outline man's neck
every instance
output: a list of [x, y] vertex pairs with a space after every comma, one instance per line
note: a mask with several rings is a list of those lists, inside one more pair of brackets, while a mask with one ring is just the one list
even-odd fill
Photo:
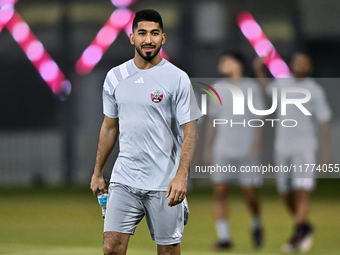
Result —
[[235, 74], [231, 75], [229, 78], [228, 76], [230, 83], [231, 83], [235, 85], [237, 85], [242, 79], [243, 78], [241, 74]]
[[295, 75], [294, 77], [296, 81], [301, 82], [308, 78], [308, 76], [299, 76]]
[[136, 66], [140, 69], [144, 70], [149, 69], [157, 65], [161, 62], [162, 59], [159, 54], [152, 59], [151, 61], [147, 61], [145, 60], [136, 52], [134, 59], [134, 62]]

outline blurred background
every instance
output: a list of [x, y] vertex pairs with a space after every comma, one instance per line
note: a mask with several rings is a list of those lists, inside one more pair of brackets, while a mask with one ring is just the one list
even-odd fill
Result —
[[[73, 186], [88, 187], [94, 167], [99, 131], [103, 119], [102, 108], [102, 86], [106, 73], [113, 67], [134, 57], [134, 50], [123, 27], [102, 31], [103, 27], [110, 19], [117, 22], [129, 22], [132, 12], [145, 8], [157, 9], [163, 17], [164, 29], [168, 36], [167, 41], [163, 48], [170, 61], [187, 72], [190, 77], [217, 77], [217, 57], [225, 50], [236, 49], [244, 53], [248, 62], [247, 76], [255, 77], [251, 65], [256, 53], [241, 31], [236, 21], [238, 15], [243, 11], [251, 13], [283, 59], [288, 63], [293, 52], [297, 50], [303, 50], [309, 52], [314, 62], [313, 77], [336, 78], [340, 76], [340, 1], [336, 0], [142, 0], [135, 1], [123, 0], [30, 0], [12, 1], [0, 0], [1, 7], [0, 20], [0, 185], [5, 199], [9, 189], [40, 187], [56, 187]], [[340, 129], [340, 109], [337, 96], [340, 92], [340, 88], [334, 81], [332, 85], [324, 86], [334, 115], [331, 124], [332, 137], [338, 136]], [[331, 147], [331, 163], [338, 163], [340, 143], [332, 138]], [[107, 165], [106, 174], [108, 179], [118, 150], [117, 145]], [[324, 193], [337, 199], [340, 192], [335, 193]], [[31, 51], [27, 50], [31, 42], [36, 43]], [[102, 38], [94, 41], [100, 30]], [[106, 40], [104, 36], [111, 33], [111, 37]], [[50, 61], [48, 65], [43, 65], [45, 60]], [[95, 44], [102, 40], [99, 48]], [[33, 198], [36, 193], [31, 190]]]
[[[282, 57], [287, 63], [295, 50], [304, 50], [310, 53], [314, 62], [314, 77], [338, 77], [340, 73], [340, 17], [337, 12], [340, 8], [340, 2], [336, 0], [304, 0], [284, 1], [259, 0], [189, 1], [166, 0], [112, 1], [70, 0], [32, 1], [26, 0], [15, 3], [15, 9], [71, 83], [72, 91], [66, 100], [60, 100], [52, 91], [29, 59], [20, 47], [20, 38], [15, 38], [15, 29], [4, 26], [0, 34], [0, 152], [0, 186], [9, 186], [19, 184], [25, 186], [35, 185], [88, 184], [94, 164], [99, 130], [103, 118], [101, 97], [102, 85], [106, 72], [111, 68], [133, 57], [134, 52], [124, 31], [116, 31], [117, 37], [107, 43], [108, 50], [92, 61], [92, 69], [85, 72], [77, 71], [75, 67], [77, 62], [110, 17], [114, 11], [125, 10], [135, 11], [144, 8], [153, 8], [159, 11], [163, 17], [168, 39], [164, 49], [170, 60], [188, 73], [190, 77], [217, 77], [217, 60], [220, 53], [229, 49], [237, 49], [243, 52], [248, 62], [247, 76], [253, 77], [251, 63], [256, 54], [236, 23], [237, 14], [245, 10], [249, 11]], [[333, 111], [332, 130], [338, 126], [339, 112], [336, 95], [340, 90], [337, 86], [324, 86]], [[108, 163], [109, 174], [113, 162]], [[19, 30], [19, 36], [26, 30]], [[339, 155], [333, 155], [334, 160]], [[338, 147], [331, 151], [336, 152]]]

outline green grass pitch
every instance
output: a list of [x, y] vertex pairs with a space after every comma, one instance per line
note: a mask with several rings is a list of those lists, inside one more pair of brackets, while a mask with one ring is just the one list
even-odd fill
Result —
[[[0, 254], [13, 255], [61, 255], [96, 255], [102, 254], [101, 250], [103, 221], [101, 217], [101, 212], [96, 200], [89, 189], [77, 188], [51, 189], [42, 188], [38, 189], [12, 190], [0, 190]], [[241, 255], [256, 254], [281, 254], [280, 247], [287, 239], [292, 229], [292, 222], [281, 202], [273, 186], [266, 185], [259, 192], [262, 200], [263, 212], [263, 219], [266, 237], [265, 244], [261, 251], [254, 251], [251, 245], [250, 232], [250, 217], [237, 187], [235, 187], [230, 198], [231, 214], [231, 234], [235, 247], [228, 253]], [[309, 254], [324, 254], [331, 255], [340, 254], [340, 180], [319, 180], [318, 187], [312, 198], [311, 219], [316, 229], [314, 248]], [[217, 254], [210, 251], [212, 246], [216, 240], [211, 202], [211, 189], [203, 188], [195, 190], [187, 195], [191, 212], [189, 223], [185, 228], [182, 246], [182, 254], [186, 255]], [[150, 236], [144, 219], [130, 239], [128, 250], [129, 255], [137, 254], [142, 255], [156, 254], [156, 246]]]

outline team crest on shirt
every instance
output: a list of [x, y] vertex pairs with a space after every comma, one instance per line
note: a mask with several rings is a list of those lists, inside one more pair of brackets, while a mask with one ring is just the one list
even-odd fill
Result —
[[163, 94], [162, 92], [158, 90], [154, 90], [151, 94], [150, 96], [152, 101], [155, 103], [157, 103], [161, 102], [163, 98]]

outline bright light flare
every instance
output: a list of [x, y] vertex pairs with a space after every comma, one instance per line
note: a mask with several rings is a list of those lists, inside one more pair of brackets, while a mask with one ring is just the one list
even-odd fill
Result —
[[0, 6], [9, 5], [13, 5], [13, 6], [19, 1], [17, 0], [0, 0]]
[[35, 67], [53, 92], [55, 94], [61, 98], [61, 96], [64, 100], [66, 96], [70, 94], [71, 90], [70, 83], [66, 79], [64, 75], [61, 71], [58, 66], [55, 62], [46, 51], [41, 43], [32, 32], [27, 24], [15, 10], [14, 11], [10, 19], [5, 24], [9, 31]]
[[[109, 19], [98, 33], [87, 49], [85, 50], [80, 58], [77, 62], [75, 68], [77, 73], [83, 75], [90, 73], [100, 60], [110, 46], [116, 39], [119, 33], [124, 30], [128, 37], [132, 31], [132, 24], [134, 16], [134, 12], [126, 7], [133, 4], [136, 0], [111, 0], [112, 4], [118, 8], [111, 15]], [[165, 52], [161, 49], [160, 53], [162, 58], [169, 59]]]
[[264, 63], [268, 68], [272, 74], [276, 78], [283, 78], [290, 77], [291, 73], [286, 63], [282, 59], [275, 49], [275, 48], [263, 32], [260, 26], [249, 12], [244, 11], [239, 14], [237, 18], [237, 23], [241, 30], [244, 35], [248, 40], [253, 47], [257, 54], [259, 56], [264, 58]]
[[126, 8], [134, 3], [137, 0], [111, 0], [112, 4], [119, 8]]
[[9, 4], [3, 5], [0, 4], [0, 33], [4, 27], [5, 27], [8, 22], [12, 17], [15, 11], [14, 6]]
[[76, 72], [80, 74], [86, 74], [90, 73], [100, 60], [109, 47], [116, 39], [121, 30], [125, 29], [132, 21], [134, 16], [132, 11], [125, 9], [122, 10], [118, 9], [114, 11], [109, 19], [98, 33], [95, 38], [91, 43], [89, 47], [85, 50], [81, 57], [76, 64]]

